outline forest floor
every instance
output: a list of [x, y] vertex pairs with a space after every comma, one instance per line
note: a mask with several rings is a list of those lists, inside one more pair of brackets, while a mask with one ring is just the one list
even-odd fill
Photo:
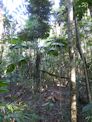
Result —
[[[70, 122], [70, 90], [69, 86], [65, 87], [56, 86], [50, 87], [35, 95], [33, 95], [32, 90], [29, 88], [23, 85], [17, 84], [14, 83], [9, 86], [9, 93], [1, 95], [0, 96], [4, 98], [4, 101], [9, 102], [17, 102], [15, 103], [23, 102], [27, 103], [30, 107], [31, 110], [35, 110], [34, 111], [37, 116], [39, 116], [37, 121], [34, 122]], [[82, 117], [81, 111], [80, 113], [79, 111], [78, 122], [85, 122], [85, 121]]]

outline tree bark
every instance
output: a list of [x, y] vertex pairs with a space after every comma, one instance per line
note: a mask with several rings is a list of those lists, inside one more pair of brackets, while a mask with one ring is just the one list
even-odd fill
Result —
[[71, 88], [70, 86], [71, 90], [71, 104], [70, 102], [71, 106], [70, 104], [71, 110], [71, 114], [70, 112], [71, 116], [71, 120], [69, 121], [73, 122], [77, 122], [77, 95], [76, 91], [77, 93], [76, 84], [76, 73], [75, 58], [75, 46], [76, 48], [74, 37], [74, 22], [73, 17], [74, 19], [73, 14], [73, 0], [70, 0], [66, 1], [67, 16], [67, 21], [68, 35], [68, 45], [69, 49], [70, 63], [70, 82]]
[[92, 6], [89, 5], [90, 16], [92, 17]]
[[41, 53], [37, 51], [36, 55], [35, 66], [34, 76], [34, 80], [35, 86], [34, 85], [35, 89], [34, 87], [35, 93], [37, 91], [38, 92], [39, 91], [40, 83], [40, 69], [41, 57]]
[[87, 65], [85, 57], [82, 51], [80, 39], [79, 34], [77, 23], [77, 19], [78, 18], [74, 17], [75, 22], [75, 26], [76, 38], [76, 45], [81, 58], [83, 62], [84, 69], [85, 77], [85, 81], [86, 85], [87, 97], [90, 104], [91, 102], [91, 94], [89, 81], [88, 76]]
[[49, 75], [55, 77], [63, 79], [70, 80], [70, 78], [69, 77], [61, 76], [54, 74], [44, 70], [40, 70], [40, 71]]

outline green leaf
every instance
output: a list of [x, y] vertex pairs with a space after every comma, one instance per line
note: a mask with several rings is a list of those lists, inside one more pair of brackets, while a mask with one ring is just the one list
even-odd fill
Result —
[[58, 56], [58, 51], [56, 49], [52, 48], [48, 51], [48, 54], [54, 56]]
[[88, 120], [88, 122], [91, 122], [92, 120], [92, 103], [89, 104], [88, 103], [85, 107], [84, 106], [82, 111], [84, 115], [86, 120]]
[[21, 59], [20, 62], [19, 60], [17, 64], [20, 66], [22, 66], [26, 64], [28, 59], [29, 58], [23, 58], [25, 59]]
[[12, 44], [20, 44], [22, 42], [18, 39], [14, 38], [14, 39], [8, 41]]
[[19, 44], [14, 45], [10, 46], [11, 51], [12, 49], [16, 49], [23, 48], [28, 49], [28, 46]]
[[7, 106], [8, 110], [10, 110], [13, 114], [14, 110], [12, 104], [7, 104]]
[[16, 66], [16, 64], [11, 64], [7, 66], [7, 68], [6, 73], [10, 73], [14, 71]]
[[55, 42], [51, 44], [53, 45], [51, 46], [56, 46], [63, 47], [65, 45], [63, 43]]
[[8, 86], [8, 83], [5, 81], [0, 80], [0, 87]]
[[87, 112], [90, 111], [88, 112], [92, 111], [92, 103], [89, 104], [88, 103], [85, 107], [84, 106], [82, 111], [85, 112]]
[[0, 93], [6, 93], [10, 91], [6, 88], [2, 88], [4, 87], [0, 88]]
[[0, 111], [0, 122], [3, 122], [4, 117]]

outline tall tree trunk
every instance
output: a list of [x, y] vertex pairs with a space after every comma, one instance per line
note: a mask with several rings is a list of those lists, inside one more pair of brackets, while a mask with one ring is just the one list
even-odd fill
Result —
[[37, 52], [35, 65], [35, 75], [36, 83], [39, 87], [40, 79], [40, 66], [41, 58], [40, 53]]
[[3, 26], [4, 22], [4, 18], [2, 10], [2, 8], [0, 8], [0, 39], [1, 41], [2, 37], [4, 27]]
[[76, 73], [75, 58], [75, 48], [76, 46], [74, 38], [74, 27], [73, 12], [73, 0], [68, 0], [66, 1], [67, 15], [67, 20], [68, 34], [68, 43], [69, 49], [70, 63], [70, 77], [71, 91], [71, 122], [77, 122], [77, 94], [76, 91], [77, 93], [76, 84]]
[[[4, 50], [4, 41], [2, 40], [3, 36], [3, 32], [4, 28], [3, 23], [4, 25], [4, 18], [2, 10], [2, 7], [0, 7], [0, 63], [2, 63], [3, 54]], [[2, 67], [0, 70], [0, 80], [2, 77]]]
[[80, 39], [79, 34], [77, 23], [77, 19], [78, 18], [74, 17], [75, 21], [75, 25], [76, 39], [76, 45], [79, 52], [81, 58], [83, 62], [84, 70], [85, 76], [85, 80], [87, 93], [87, 97], [89, 102], [91, 103], [91, 94], [89, 82], [88, 76], [87, 65], [85, 57], [82, 51]]
[[37, 92], [39, 91], [40, 85], [40, 70], [41, 58], [41, 54], [38, 48], [38, 44], [37, 46], [36, 55], [35, 63], [34, 76], [34, 91]]
[[92, 17], [92, 4], [91, 6], [89, 5], [90, 16]]

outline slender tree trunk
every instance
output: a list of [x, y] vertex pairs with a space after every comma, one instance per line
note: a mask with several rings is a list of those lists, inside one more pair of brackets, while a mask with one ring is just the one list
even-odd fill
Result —
[[[0, 45], [1, 50], [0, 51], [0, 65], [2, 62], [4, 49], [4, 42], [2, 40], [2, 43]], [[2, 77], [2, 67], [0, 70], [0, 80]]]
[[91, 94], [89, 82], [88, 76], [87, 65], [86, 60], [81, 48], [81, 42], [80, 41], [78, 28], [77, 23], [77, 19], [78, 18], [74, 17], [75, 21], [75, 25], [76, 39], [76, 45], [79, 52], [81, 58], [83, 62], [84, 67], [85, 79], [86, 87], [87, 93], [87, 97], [90, 103], [91, 103]]
[[34, 73], [35, 77], [35, 80], [36, 88], [39, 89], [40, 81], [40, 66], [41, 58], [40, 53], [37, 52], [36, 56], [35, 67], [35, 75]]
[[66, 1], [67, 15], [67, 20], [68, 34], [68, 45], [69, 49], [70, 63], [70, 76], [71, 90], [71, 122], [77, 122], [77, 94], [76, 91], [77, 93], [76, 84], [76, 73], [75, 58], [75, 46], [76, 48], [74, 37], [74, 27], [73, 12], [73, 0], [68, 0]]
[[92, 17], [92, 6], [89, 5], [90, 16]]
[[[2, 40], [3, 36], [4, 26], [3, 27], [4, 22], [4, 18], [2, 10], [2, 8], [0, 8], [0, 63], [2, 63], [3, 54], [4, 50], [4, 41]], [[2, 77], [2, 67], [0, 70], [0, 80]]]
[[36, 51], [35, 49], [36, 53], [35, 63], [34, 76], [34, 91], [37, 92], [39, 91], [40, 85], [40, 70], [41, 58], [41, 54], [39, 50], [38, 43], [37, 41], [36, 43]]

